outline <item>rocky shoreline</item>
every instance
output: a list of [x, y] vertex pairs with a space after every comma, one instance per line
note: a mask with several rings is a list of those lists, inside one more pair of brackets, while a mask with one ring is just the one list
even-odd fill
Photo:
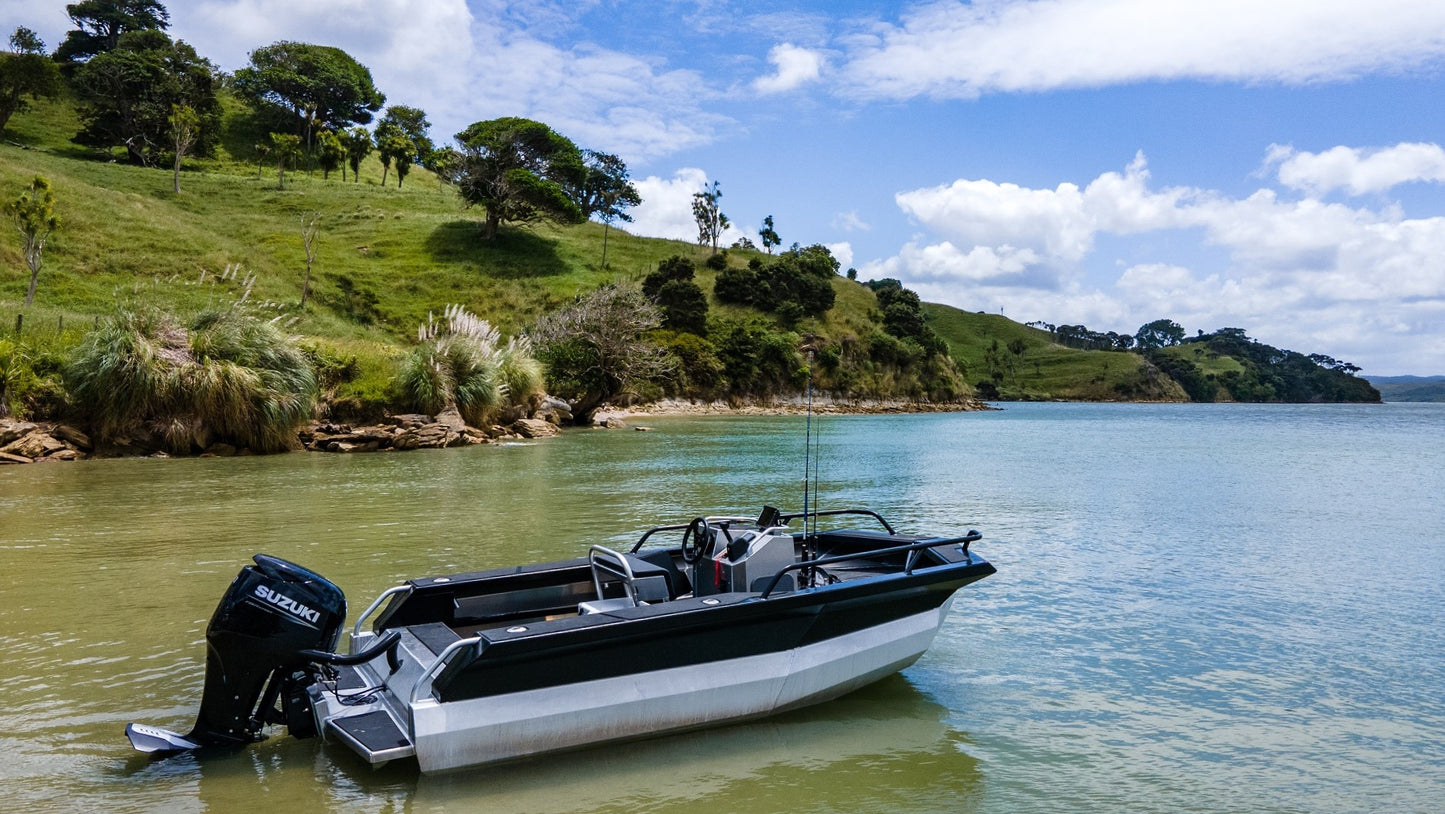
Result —
[[[479, 428], [468, 425], [456, 410], [447, 410], [435, 416], [408, 414], [389, 416], [378, 424], [358, 425], [326, 421], [314, 421], [298, 431], [297, 450], [344, 454], [452, 447], [552, 437], [574, 418], [564, 401], [548, 397], [527, 417], [512, 417], [508, 423]], [[149, 438], [120, 438], [99, 446], [82, 430], [62, 422], [32, 422], [0, 417], [0, 465], [56, 462], [113, 457], [172, 457]], [[729, 415], [801, 415], [810, 409], [805, 398], [792, 398], [761, 404], [731, 404], [723, 401], [701, 402], [673, 399], [626, 407], [607, 406], [593, 414], [593, 427], [616, 429], [626, 427], [629, 420], [647, 417]], [[816, 397], [810, 410], [819, 414], [880, 414], [971, 411], [991, 408], [981, 402], [938, 404], [897, 401], [843, 402]], [[252, 453], [225, 443], [212, 443], [199, 452], [199, 457], [227, 457]]]

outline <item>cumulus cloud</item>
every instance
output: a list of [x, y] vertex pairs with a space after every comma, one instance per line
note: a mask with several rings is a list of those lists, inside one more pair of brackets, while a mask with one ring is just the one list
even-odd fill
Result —
[[1148, 172], [1142, 153], [1121, 173], [1104, 173], [1083, 189], [1072, 183], [1063, 183], [1052, 189], [1028, 189], [1012, 183], [961, 179], [947, 185], [898, 193], [894, 198], [902, 210], [940, 235], [969, 244], [1003, 245], [1031, 250], [1038, 257], [1071, 262], [1080, 260], [1092, 250], [1095, 235], [1101, 231], [1123, 234], [1181, 225], [1180, 202], [1198, 195], [1197, 191], [1181, 188], [1152, 192], [1147, 188]]
[[525, 14], [484, 7], [476, 15], [466, 0], [315, 0], [300, 4], [287, 0], [200, 0], [172, 11], [172, 32], [227, 69], [244, 67], [251, 49], [284, 39], [339, 46], [368, 67], [390, 103], [419, 106], [428, 112], [437, 140], [445, 141], [474, 121], [514, 114], [542, 120], [584, 146], [620, 154], [629, 161], [644, 160], [709, 143], [734, 123], [728, 118], [705, 109], [714, 94], [697, 71], [669, 68], [659, 60], [583, 43], [558, 46], [546, 38], [565, 30], [575, 9], [530, 7]]
[[[1290, 201], [1265, 188], [1241, 198], [1190, 188], [1151, 189], [1143, 156], [1138, 156], [1123, 173], [1104, 173], [1082, 188], [1066, 183], [1051, 189], [1033, 189], [987, 180], [960, 180], [948, 185], [899, 193], [898, 205], [932, 232], [934, 239], [909, 241], [895, 256], [865, 265], [864, 274], [897, 277], [946, 302], [972, 309], [1003, 310], [1018, 318], [1069, 322], [1098, 320], [1098, 329], [1131, 329], [1163, 314], [1193, 328], [1243, 327], [1273, 343], [1310, 350], [1330, 347], [1333, 355], [1414, 359], [1445, 370], [1445, 352], [1422, 358], [1418, 344], [1445, 345], [1445, 217], [1409, 218], [1395, 205], [1355, 207], [1309, 197]], [[1159, 245], [1168, 245], [1167, 233], [1223, 249], [1224, 259], [1204, 274], [1169, 258], [1126, 264], [1114, 279], [1090, 279], [1086, 268], [1109, 260], [1096, 257], [1099, 236], [1160, 235]], [[1413, 331], [1426, 334], [1415, 346], [1402, 345], [1398, 338]], [[1352, 324], [1342, 340], [1340, 320], [1370, 323], [1370, 332]], [[1347, 182], [1324, 184], [1322, 188], [1349, 187]]]
[[[682, 168], [670, 178], [651, 176], [634, 181], [643, 203], [629, 212], [635, 218], [627, 230], [636, 235], [694, 242], [698, 235], [698, 228], [692, 212], [692, 196], [706, 187], [710, 180], [705, 171], [697, 168]], [[719, 238], [719, 247], [727, 247], [746, 234], [735, 225], [730, 225]]]
[[1283, 185], [1316, 196], [1322, 196], [1340, 189], [1351, 195], [1361, 195], [1386, 191], [1399, 184], [1415, 182], [1445, 182], [1445, 150], [1433, 143], [1402, 143], [1391, 147], [1371, 150], [1338, 146], [1319, 153], [1299, 152], [1288, 146], [1272, 145], [1266, 158], [1266, 167], [1278, 164], [1278, 179]]
[[755, 91], [764, 94], [772, 94], [791, 90], [819, 78], [824, 59], [821, 53], [797, 46], [790, 43], [784, 43], [771, 48], [767, 59], [776, 69], [773, 74], [757, 78], [753, 84]]
[[1194, 80], [1301, 83], [1345, 79], [1371, 72], [1408, 70], [1424, 62], [1439, 62], [1445, 51], [1445, 5], [1403, 0], [1274, 0], [1266, 4], [1251, 0], [1003, 0], [968, 3], [944, 0], [905, 12], [898, 24], [875, 23], [846, 39], [849, 55], [844, 71], [848, 92], [865, 97], [907, 98], [920, 95], [969, 99], [982, 93], [1031, 91], [1149, 81]]

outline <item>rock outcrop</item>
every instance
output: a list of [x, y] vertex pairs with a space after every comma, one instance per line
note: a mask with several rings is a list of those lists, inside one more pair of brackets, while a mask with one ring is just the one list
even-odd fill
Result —
[[77, 460], [89, 457], [92, 450], [90, 439], [81, 431], [65, 424], [34, 423], [5, 418], [0, 420], [0, 464], [15, 464]]
[[[330, 422], [315, 422], [297, 432], [301, 448], [311, 451], [349, 453], [455, 447], [514, 439], [546, 438], [560, 434], [560, 425], [573, 420], [565, 402], [549, 397], [540, 399], [530, 417], [503, 416], [507, 424], [480, 428], [469, 426], [456, 409], [448, 409], [435, 416], [420, 414], [392, 415], [379, 424], [360, 426]], [[102, 457], [151, 455], [162, 456], [151, 438], [112, 438], [98, 451], [84, 432], [66, 424], [28, 422], [0, 417], [0, 464], [78, 460], [98, 455]], [[220, 441], [206, 446], [200, 457], [227, 457], [252, 453]]]

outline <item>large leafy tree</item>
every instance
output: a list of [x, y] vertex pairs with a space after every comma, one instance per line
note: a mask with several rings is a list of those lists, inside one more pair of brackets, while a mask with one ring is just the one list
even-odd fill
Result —
[[169, 13], [158, 0], [84, 0], [66, 6], [67, 13], [76, 28], [70, 31], [56, 50], [55, 60], [72, 65], [85, 62], [96, 56], [118, 48], [123, 34], [136, 31], [162, 31], [169, 27]]
[[1140, 327], [1135, 336], [1136, 344], [1142, 348], [1157, 348], [1178, 345], [1183, 341], [1185, 333], [1183, 328], [1174, 321], [1167, 319], [1159, 319], [1146, 324]]
[[584, 219], [581, 208], [567, 190], [578, 188], [585, 171], [581, 152], [573, 142], [542, 123], [523, 118], [507, 117], [474, 123], [455, 137], [463, 149], [458, 176], [458, 189], [466, 203], [486, 208], [483, 239], [494, 240], [499, 226], [505, 222], [525, 222], [544, 219], [567, 223], [579, 223]]
[[57, 64], [45, 54], [45, 45], [33, 31], [22, 26], [17, 28], [9, 39], [11, 51], [0, 53], [0, 132], [3, 132], [11, 116], [26, 109], [30, 101], [41, 98], [52, 98], [58, 95], [63, 87]]
[[309, 148], [317, 127], [340, 129], [354, 124], [363, 125], [371, 122], [373, 113], [383, 106], [386, 98], [374, 85], [370, 71], [340, 48], [287, 41], [281, 41], [252, 51], [250, 65], [235, 72], [235, 87], [240, 94], [258, 108], [285, 111], [291, 115]]
[[73, 139], [80, 144], [104, 148], [124, 147], [131, 162], [150, 166], [173, 149], [170, 118], [177, 104], [191, 107], [199, 122], [193, 152], [206, 154], [218, 133], [220, 116], [214, 66], [183, 41], [173, 41], [158, 29], [123, 33], [116, 48], [97, 55], [78, 68], [75, 74], [75, 88], [81, 102], [82, 131]]

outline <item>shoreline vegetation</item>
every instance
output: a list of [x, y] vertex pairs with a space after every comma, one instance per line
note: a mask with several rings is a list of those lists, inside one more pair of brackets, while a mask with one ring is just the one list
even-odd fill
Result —
[[[0, 240], [0, 461], [16, 463], [125, 455], [231, 455], [306, 449], [342, 452], [440, 447], [544, 436], [563, 426], [616, 426], [651, 415], [794, 415], [806, 411], [808, 390], [819, 414], [934, 412], [989, 409], [984, 401], [1377, 402], [1380, 394], [1345, 361], [1269, 347], [1230, 327], [1191, 336], [1169, 318], [1146, 323], [1133, 334], [1043, 323], [1021, 324], [997, 315], [925, 302], [898, 279], [863, 280], [822, 244], [783, 240], [788, 226], [769, 215], [751, 238], [718, 245], [728, 223], [718, 179], [692, 195], [697, 242], [639, 237], [622, 228], [641, 199], [621, 158], [585, 148], [544, 123], [510, 116], [473, 123], [446, 144], [434, 140], [424, 110], [387, 102], [364, 67], [342, 51], [301, 43], [256, 44], [251, 65], [228, 76], [168, 34], [163, 5], [112, 43], [73, 30], [53, 55], [22, 25], [0, 57], [0, 71], [66, 69], [0, 121], [0, 203], [23, 237]], [[291, 97], [323, 66], [343, 65], [356, 83], [348, 102]], [[118, 65], [158, 72], [116, 89], [103, 84]], [[122, 116], [144, 100], [145, 118]]]
[[[484, 428], [473, 427], [453, 408], [435, 415], [407, 414], [389, 416], [365, 426], [314, 419], [297, 430], [294, 444], [286, 444], [283, 451], [327, 452], [344, 454], [442, 448], [548, 438], [558, 435], [571, 423], [565, 403], [547, 396], [525, 417], [517, 417], [508, 424], [491, 424]], [[672, 417], [801, 415], [898, 414], [964, 412], [1000, 409], [976, 400], [947, 403], [907, 402], [902, 400], [846, 401], [816, 397], [810, 407], [805, 398], [784, 398], [765, 403], [737, 403], [667, 399], [631, 406], [604, 405], [594, 412], [591, 428], [649, 430], [653, 428], [634, 424], [637, 419]], [[83, 430], [64, 422], [31, 422], [0, 416], [0, 465], [55, 462], [120, 457], [177, 457], [158, 446], [154, 439], [127, 437], [99, 445]], [[189, 457], [230, 457], [257, 454], [252, 450], [218, 440]]]

